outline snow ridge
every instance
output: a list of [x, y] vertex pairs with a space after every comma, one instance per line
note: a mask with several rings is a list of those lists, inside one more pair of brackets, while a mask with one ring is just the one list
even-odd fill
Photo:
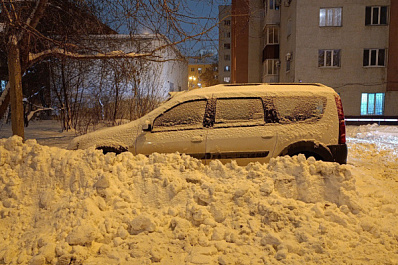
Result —
[[[376, 264], [393, 264], [398, 262], [398, 205], [396, 197], [368, 192], [357, 185], [361, 174], [352, 174], [356, 167], [307, 159], [302, 156], [272, 158], [269, 164], [253, 163], [241, 168], [235, 163], [224, 165], [216, 160], [205, 166], [198, 160], [183, 154], [154, 154], [148, 157], [128, 153], [103, 155], [101, 151], [92, 149], [73, 151], [38, 145], [34, 139], [23, 143], [21, 138], [15, 136], [0, 141], [0, 263], [13, 264], [152, 264], [276, 264], [340, 264], [344, 263], [355, 264], [371, 263]], [[369, 187], [377, 182], [370, 180]]]

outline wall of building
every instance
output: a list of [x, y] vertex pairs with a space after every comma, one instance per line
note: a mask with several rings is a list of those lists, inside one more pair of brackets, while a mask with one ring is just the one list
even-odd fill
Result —
[[[279, 71], [280, 75], [280, 82], [295, 82], [295, 67], [297, 59], [297, 40], [296, 22], [297, 20], [297, 1], [292, 1], [289, 6], [282, 5], [281, 8], [280, 37], [279, 35], [280, 43], [280, 67]], [[290, 70], [287, 70], [288, 61], [286, 57], [289, 52], [291, 54], [290, 65]]]
[[231, 83], [248, 83], [248, 69], [249, 61], [248, 57], [249, 51], [249, 29], [250, 9], [250, 0], [232, 0], [232, 7], [231, 11], [232, 15], [231, 27], [231, 52], [232, 62], [231, 71]]
[[389, 55], [388, 62], [388, 68], [387, 79], [388, 77], [387, 90], [390, 91], [398, 91], [398, 48], [397, 50], [398, 44], [398, 1], [392, 0], [390, 7], [390, 24], [389, 31], [390, 29], [389, 36], [390, 36], [389, 41], [389, 45], [390, 49], [388, 51]]
[[[387, 67], [363, 67], [363, 49], [375, 48], [388, 49], [388, 36], [389, 26], [365, 26], [365, 6], [380, 5], [390, 5], [388, 0], [349, 1], [337, 0], [332, 3], [327, 0], [304, 0], [302, 1], [293, 1], [290, 7], [283, 9], [281, 21], [286, 22], [289, 16], [292, 16], [292, 36], [286, 40], [285, 45], [281, 45], [281, 58], [290, 50], [294, 50], [290, 73], [281, 74], [281, 82], [317, 82], [333, 87], [341, 95], [346, 115], [360, 115], [361, 93], [386, 92]], [[319, 27], [319, 11], [321, 7], [343, 7], [342, 14], [342, 27]], [[334, 68], [318, 67], [318, 53], [319, 49], [340, 49], [340, 67]], [[282, 60], [282, 68], [285, 68], [286, 60]], [[287, 29], [285, 25], [281, 25], [285, 33]]]
[[261, 56], [264, 43], [263, 23], [264, 17], [264, 6], [262, 0], [250, 0], [250, 21], [248, 31], [248, 63], [248, 76], [246, 82], [251, 83], [256, 83], [261, 82], [262, 74], [262, 56]]

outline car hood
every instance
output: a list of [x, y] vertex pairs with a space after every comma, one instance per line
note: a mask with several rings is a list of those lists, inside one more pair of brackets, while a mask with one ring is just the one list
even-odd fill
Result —
[[141, 128], [141, 119], [139, 119], [123, 125], [107, 128], [83, 135], [77, 137], [72, 140], [68, 146], [68, 149], [73, 150], [81, 149], [105, 147], [121, 148], [126, 150], [131, 149], [134, 145], [137, 135], [138, 130]]

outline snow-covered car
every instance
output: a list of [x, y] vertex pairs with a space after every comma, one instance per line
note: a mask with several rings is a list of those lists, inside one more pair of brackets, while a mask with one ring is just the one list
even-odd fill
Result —
[[134, 154], [171, 153], [184, 153], [207, 162], [212, 159], [218, 159], [224, 163], [235, 159], [241, 166], [253, 161], [268, 162], [270, 158], [279, 156], [303, 154], [307, 157], [312, 156], [319, 160], [346, 163], [347, 152], [344, 115], [339, 95], [332, 88], [319, 84], [231, 84], [214, 86], [177, 93], [159, 107], [141, 118], [127, 124], [98, 131], [75, 138], [69, 145], [68, 149], [82, 149], [93, 147], [109, 152], [117, 152], [129, 151]]

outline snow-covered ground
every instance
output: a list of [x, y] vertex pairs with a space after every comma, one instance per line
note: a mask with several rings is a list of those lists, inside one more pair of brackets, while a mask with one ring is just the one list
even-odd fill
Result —
[[[302, 156], [273, 158], [268, 165], [255, 163], [241, 168], [234, 163], [224, 165], [214, 160], [208, 167], [188, 156], [176, 154], [165, 155], [155, 154], [149, 157], [127, 153], [116, 156], [95, 150], [68, 151], [57, 147], [65, 147], [72, 135], [53, 130], [53, 135], [40, 133], [39, 124], [35, 123], [28, 127], [26, 135], [30, 138], [29, 130], [37, 130], [38, 140], [28, 140], [24, 144], [18, 137], [0, 138], [0, 263], [11, 264], [190, 264], [398, 264], [398, 127], [373, 125], [347, 128], [349, 150], [348, 165], [341, 165], [306, 159]], [[5, 128], [1, 128], [0, 137], [7, 137]]]

